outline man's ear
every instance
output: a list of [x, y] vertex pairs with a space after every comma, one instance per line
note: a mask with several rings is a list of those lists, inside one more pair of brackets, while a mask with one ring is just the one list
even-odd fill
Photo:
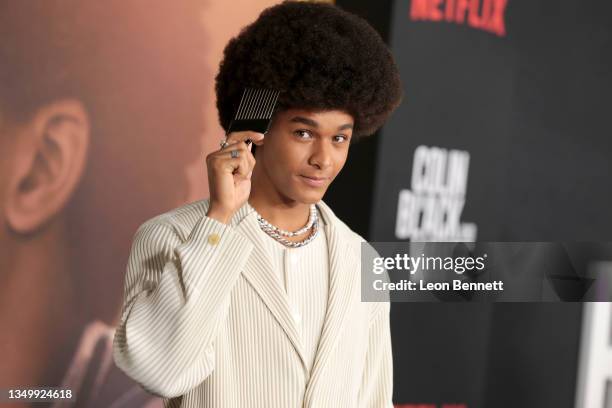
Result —
[[9, 136], [16, 137], [16, 146], [7, 194], [5, 217], [11, 230], [22, 234], [31, 233], [42, 226], [60, 212], [65, 207], [78, 184], [86, 164], [90, 133], [89, 118], [81, 102], [77, 100], [67, 99], [53, 102], [37, 110], [32, 119], [15, 130], [18, 134]]

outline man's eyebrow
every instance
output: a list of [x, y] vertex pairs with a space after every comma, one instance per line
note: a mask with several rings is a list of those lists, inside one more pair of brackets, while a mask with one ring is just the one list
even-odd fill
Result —
[[[301, 123], [311, 126], [315, 128], [319, 128], [319, 123], [311, 119], [299, 116], [298, 116], [291, 118], [290, 122]], [[349, 123], [342, 125], [337, 129], [340, 130], [349, 129], [353, 129], [353, 125]]]
[[315, 121], [311, 119], [299, 116], [295, 116], [297, 117], [293, 117], [290, 121], [292, 122], [301, 123], [317, 128], [318, 128], [318, 123]]

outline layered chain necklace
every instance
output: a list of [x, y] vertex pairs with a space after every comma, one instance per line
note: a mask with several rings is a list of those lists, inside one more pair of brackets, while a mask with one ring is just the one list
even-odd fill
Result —
[[[271, 224], [258, 213], [257, 214], [257, 218], [260, 228], [270, 236], [285, 246], [293, 248], [301, 247], [308, 244], [310, 242], [317, 236], [319, 228], [318, 217], [315, 204], [312, 204], [310, 208], [310, 214], [306, 225], [298, 230], [292, 232], [283, 230]], [[312, 227], [312, 232], [308, 237], [301, 241], [294, 242], [287, 239], [284, 237], [292, 237], [300, 235], [311, 229]]]

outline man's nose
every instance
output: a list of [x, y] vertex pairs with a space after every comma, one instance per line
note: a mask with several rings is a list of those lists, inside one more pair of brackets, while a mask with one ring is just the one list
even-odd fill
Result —
[[320, 169], [326, 169], [332, 165], [332, 146], [328, 143], [324, 141], [319, 141], [314, 144], [314, 148], [312, 152], [310, 160], [310, 164], [315, 165]]

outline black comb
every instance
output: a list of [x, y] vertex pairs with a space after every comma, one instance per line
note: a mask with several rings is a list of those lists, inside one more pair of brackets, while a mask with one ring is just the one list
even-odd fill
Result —
[[[245, 88], [242, 95], [237, 111], [229, 126], [227, 133], [241, 131], [252, 131], [265, 134], [268, 130], [278, 97], [279, 91], [270, 89], [252, 88]], [[252, 141], [248, 140], [245, 142], [248, 144]]]

